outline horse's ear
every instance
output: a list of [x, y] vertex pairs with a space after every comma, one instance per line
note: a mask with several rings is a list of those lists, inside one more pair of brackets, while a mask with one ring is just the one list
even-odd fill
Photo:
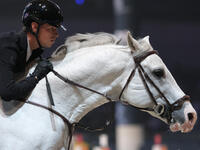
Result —
[[139, 50], [139, 42], [138, 44], [137, 40], [134, 39], [131, 34], [130, 31], [128, 31], [127, 36], [127, 42], [129, 46], [132, 51], [133, 52]]
[[151, 45], [149, 40], [149, 36], [147, 36], [142, 39], [146, 44], [147, 42], [147, 45], [148, 49], [153, 50], [153, 49]]
[[63, 59], [66, 55], [67, 53], [67, 49], [66, 45], [62, 44], [64, 45], [59, 46], [52, 54], [50, 58], [51, 61], [59, 61]]
[[146, 36], [142, 39], [146, 42], [150, 45], [151, 45], [149, 40], [149, 36]]

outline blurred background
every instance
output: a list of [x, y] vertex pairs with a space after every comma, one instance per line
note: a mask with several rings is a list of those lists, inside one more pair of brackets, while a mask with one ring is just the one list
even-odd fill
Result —
[[[64, 24], [68, 32], [61, 32], [57, 42], [53, 47], [45, 52], [45, 56], [50, 55], [58, 46], [64, 42], [66, 38], [76, 33], [99, 32], [106, 32], [113, 33], [124, 38], [127, 30], [130, 30], [135, 38], [140, 38], [149, 35], [151, 43], [155, 50], [158, 50], [161, 57], [173, 75], [177, 82], [186, 94], [191, 96], [193, 104], [199, 115], [200, 83], [200, 64], [199, 60], [200, 52], [200, 0], [167, 0], [163, 1], [157, 0], [53, 0], [58, 3], [63, 11], [64, 19]], [[198, 120], [193, 131], [187, 134], [175, 133], [171, 133], [167, 125], [158, 120], [153, 118], [147, 114], [139, 111], [133, 108], [116, 103], [110, 103], [102, 106], [92, 111], [81, 120], [81, 123], [97, 128], [104, 126], [107, 120], [112, 120], [112, 124], [104, 131], [91, 133], [78, 128], [75, 132], [76, 136], [75, 140], [86, 144], [80, 149], [73, 148], [76, 150], [104, 150], [98, 145], [106, 145], [107, 149], [114, 150], [185, 150], [191, 149], [194, 150], [200, 150], [200, 137], [199, 122]], [[0, 32], [16, 31], [20, 31], [22, 27], [21, 18], [22, 12], [25, 6], [30, 1], [26, 0], [7, 0], [5, 1], [0, 1]], [[155, 143], [163, 143], [162, 149], [151, 149]]]

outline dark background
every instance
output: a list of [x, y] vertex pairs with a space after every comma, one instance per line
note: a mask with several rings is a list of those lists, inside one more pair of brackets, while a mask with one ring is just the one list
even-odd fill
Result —
[[[159, 0], [133, 0], [134, 15], [129, 18], [133, 25], [126, 28], [131, 30], [133, 35], [138, 38], [148, 35], [150, 36], [150, 40], [154, 49], [158, 50], [161, 57], [175, 78], [178, 83], [185, 93], [190, 95], [195, 108], [199, 114], [200, 70], [200, 37], [200, 0], [167, 0], [163, 1]], [[116, 22], [117, 19], [113, 9], [113, 4], [112, 0], [85, 0], [84, 5], [77, 5], [74, 0], [53, 0], [58, 3], [63, 11], [64, 17], [64, 24], [68, 31], [66, 32], [60, 32], [60, 36], [56, 44], [50, 49], [46, 51], [46, 55], [50, 55], [51, 53], [56, 47], [64, 42], [65, 38], [76, 33], [99, 32], [101, 31], [113, 33], [116, 28], [120, 28]], [[192, 145], [194, 150], [197, 150], [200, 146], [198, 142], [197, 142], [200, 138], [198, 134], [199, 132], [199, 121], [197, 121], [195, 128], [191, 133], [182, 135], [178, 133], [174, 134], [170, 133], [166, 126], [155, 119], [149, 117], [143, 113], [139, 113], [139, 115], [143, 115], [149, 119], [145, 122], [147, 133], [147, 142], [147, 148], [152, 142], [152, 135], [159, 130], [166, 137], [168, 137], [169, 145], [171, 144], [172, 150], [177, 149], [184, 150], [185, 146], [181, 146], [184, 140], [190, 140], [190, 146]], [[21, 19], [22, 12], [28, 0], [8, 0], [4, 1], [0, 1], [0, 32], [14, 31], [20, 31], [22, 26]], [[106, 107], [104, 106], [88, 114], [82, 121], [84, 123], [94, 124], [98, 127], [104, 125], [105, 117], [100, 117], [103, 115], [111, 119], [114, 112], [115, 106], [109, 103]], [[106, 130], [110, 135], [111, 144], [114, 145], [114, 130], [115, 120], [113, 125]], [[88, 138], [95, 134], [77, 130], [77, 132], [84, 132]], [[96, 116], [99, 116], [97, 121]], [[121, 19], [123, 22], [123, 16]], [[135, 117], [133, 113], [132, 117]], [[177, 147], [175, 145], [179, 143]]]

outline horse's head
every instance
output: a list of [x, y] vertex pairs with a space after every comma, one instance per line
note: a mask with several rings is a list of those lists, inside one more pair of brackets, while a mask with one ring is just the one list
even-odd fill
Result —
[[192, 130], [195, 123], [197, 119], [197, 115], [195, 111], [190, 102], [190, 98], [184, 94], [184, 93], [180, 88], [165, 65], [157, 54], [153, 49], [149, 41], [149, 37], [146, 37], [140, 40], [135, 40], [128, 32], [128, 44], [133, 56], [133, 59], [135, 63], [135, 67], [130, 74], [129, 79], [125, 82], [124, 86], [124, 90], [122, 92], [120, 96], [126, 102], [137, 107], [142, 110], [146, 111], [153, 116], [158, 118], [169, 124], [171, 131], [175, 132], [176, 131], [188, 132]]

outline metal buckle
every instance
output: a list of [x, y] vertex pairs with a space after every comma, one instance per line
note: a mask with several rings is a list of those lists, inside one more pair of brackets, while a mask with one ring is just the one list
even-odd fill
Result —
[[155, 113], [161, 116], [164, 112], [165, 111], [165, 107], [164, 104], [158, 104], [153, 107], [155, 108], [153, 108]]

